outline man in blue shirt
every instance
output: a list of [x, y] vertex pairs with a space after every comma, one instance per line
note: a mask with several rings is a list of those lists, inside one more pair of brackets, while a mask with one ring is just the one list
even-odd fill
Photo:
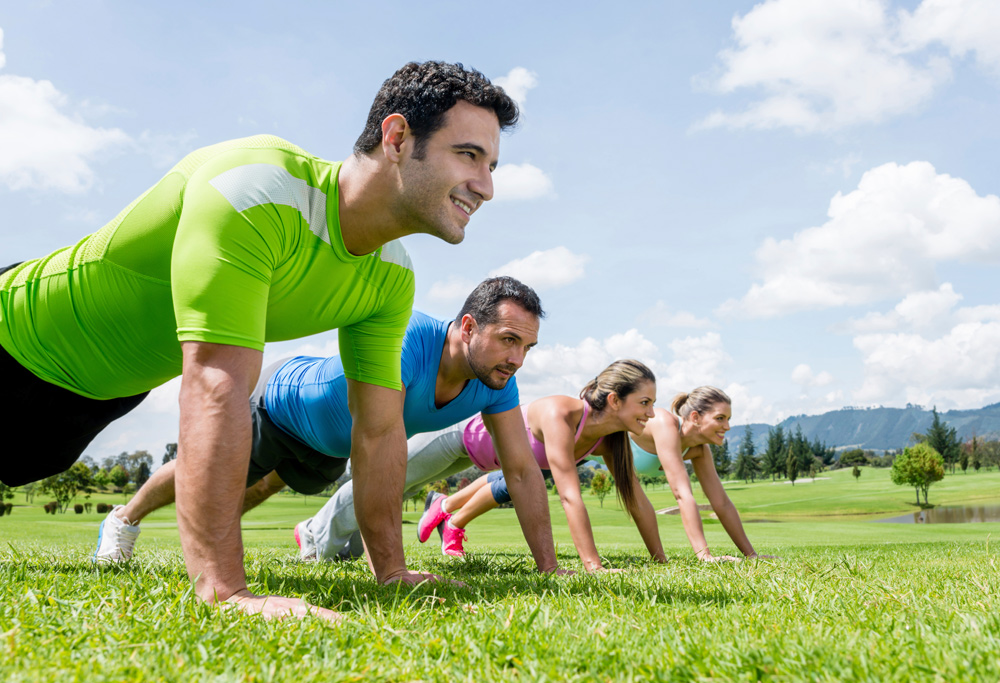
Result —
[[[511, 277], [499, 277], [484, 281], [471, 293], [455, 321], [441, 321], [415, 311], [405, 332], [402, 351], [403, 413], [407, 436], [442, 429], [481, 412], [502, 454], [503, 470], [517, 507], [519, 521], [540, 572], [557, 570], [544, 483], [527, 441], [514, 374], [521, 365], [528, 350], [537, 343], [539, 320], [544, 314], [535, 291]], [[302, 493], [317, 493], [344, 474], [350, 456], [352, 423], [347, 403], [347, 383], [339, 358], [297, 357], [266, 368], [251, 399], [254, 434], [244, 513], [287, 485]], [[119, 525], [126, 521], [127, 532], [101, 537], [95, 560], [117, 561], [130, 556], [141, 518], [173, 500], [173, 462], [162, 466], [126, 506], [119, 506], [108, 515]], [[353, 486], [344, 487], [316, 517], [295, 527], [304, 555], [335, 556], [358, 528], [353, 509]], [[408, 463], [406, 489], [421, 487], [429, 473], [436, 480], [451, 473], [440, 468], [411, 468]]]

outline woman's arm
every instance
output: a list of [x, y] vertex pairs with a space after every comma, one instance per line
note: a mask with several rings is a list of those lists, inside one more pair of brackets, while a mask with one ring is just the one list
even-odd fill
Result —
[[588, 514], [582, 498], [579, 479], [573, 454], [575, 444], [574, 431], [569, 422], [570, 404], [543, 399], [546, 403], [536, 402], [529, 410], [529, 422], [537, 425], [542, 436], [551, 473], [566, 515], [572, 539], [586, 571], [591, 572], [603, 569], [593, 536]]
[[701, 446], [706, 452], [691, 460], [702, 489], [717, 516], [733, 542], [746, 557], [753, 558], [757, 555], [745, 532], [738, 512], [725, 491], [717, 472], [708, 446]]
[[683, 462], [680, 437], [675, 416], [658, 407], [655, 417], [647, 423], [646, 430], [636, 441], [646, 450], [657, 455], [680, 511], [683, 527], [697, 558], [703, 561], [716, 561], [724, 558], [716, 558], [710, 552], [688, 474]]
[[[663, 564], [667, 561], [659, 535], [658, 525], [654, 508], [644, 492], [638, 479], [633, 476], [633, 490], [635, 494], [633, 505], [629, 508], [629, 512], [647, 548], [654, 560]], [[611, 465], [608, 455], [604, 454], [605, 461], [610, 471]]]

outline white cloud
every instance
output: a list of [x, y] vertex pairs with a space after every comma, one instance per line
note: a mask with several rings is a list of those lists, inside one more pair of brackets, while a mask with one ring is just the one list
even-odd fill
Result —
[[[64, 192], [80, 192], [90, 187], [94, 180], [94, 174], [90, 162], [105, 150], [127, 144], [131, 138], [119, 129], [94, 128], [85, 123], [78, 112], [68, 111], [69, 99], [57, 90], [51, 82], [12, 75], [0, 74], [0, 160], [0, 181], [13, 190], [50, 188]], [[5, 57], [0, 51], [0, 69], [5, 64]], [[0, 31], [0, 49], [3, 36]]]
[[865, 333], [897, 330], [901, 328], [918, 329], [933, 329], [949, 323], [952, 310], [963, 297], [955, 292], [951, 283], [943, 283], [938, 290], [914, 292], [908, 295], [889, 312], [884, 314], [875, 312], [868, 313], [866, 317], [848, 322], [848, 329], [860, 333]]
[[1000, 5], [994, 0], [924, 0], [914, 13], [901, 12], [901, 36], [904, 43], [912, 48], [919, 48], [932, 43], [940, 43], [946, 47], [952, 56], [960, 57], [975, 51], [977, 60], [982, 64], [995, 70], [1000, 70], [1000, 42], [997, 38], [1000, 33]]
[[806, 364], [799, 364], [792, 371], [791, 378], [793, 382], [805, 388], [826, 386], [833, 381], [833, 377], [828, 371], [822, 371], [818, 374], [814, 373], [810, 366]]
[[937, 405], [942, 408], [969, 408], [1000, 400], [1000, 321], [959, 323], [941, 337], [928, 338], [916, 333], [882, 333], [861, 335], [855, 338], [854, 345], [863, 354], [865, 378], [863, 385], [855, 394], [855, 400], [866, 403], [887, 402]]
[[458, 276], [452, 275], [445, 279], [433, 283], [427, 295], [430, 300], [445, 302], [464, 301], [475, 287], [478, 284], [468, 279]]
[[674, 310], [663, 301], [659, 301], [651, 308], [639, 315], [639, 321], [650, 326], [665, 327], [673, 327], [702, 329], [714, 327], [713, 323], [705, 318], [699, 318], [694, 314], [687, 311]]
[[515, 67], [505, 76], [498, 77], [492, 80], [495, 84], [503, 88], [508, 95], [516, 101], [519, 107], [523, 109], [526, 99], [528, 91], [534, 88], [538, 85], [537, 73], [533, 72], [523, 67]]
[[717, 311], [721, 314], [751, 317], [772, 317], [798, 311], [862, 304], [937, 287], [934, 265], [940, 262], [1000, 263], [1000, 199], [995, 195], [979, 196], [965, 180], [937, 173], [928, 162], [915, 162], [902, 166], [890, 162], [864, 173], [857, 190], [844, 195], [838, 193], [830, 202], [826, 224], [802, 230], [786, 241], [767, 238], [755, 254], [756, 268], [763, 281], [754, 284], [741, 300], [728, 300]]
[[657, 366], [655, 359], [658, 354], [657, 348], [634, 329], [622, 334], [616, 334], [602, 341], [588, 337], [572, 347], [559, 344], [551, 346], [539, 345], [528, 354], [524, 365], [517, 374], [522, 404], [545, 396], [559, 394], [577, 396], [584, 386], [588, 382], [613, 361], [622, 358], [634, 358], [647, 364], [656, 374]]
[[863, 356], [864, 382], [854, 396], [858, 403], [911, 403], [952, 408], [976, 407], [1000, 399], [1000, 305], [955, 308], [962, 297], [947, 283], [937, 291], [918, 293], [907, 297], [885, 316], [872, 315], [854, 323], [855, 328], [863, 331], [854, 338], [854, 345]]
[[512, 201], [536, 199], [548, 196], [554, 196], [554, 187], [550, 178], [540, 169], [528, 163], [518, 164], [502, 164], [493, 173], [494, 201]]
[[887, 15], [885, 3], [880, 0], [852, 0], [832, 3], [825, 0], [767, 0], [731, 22], [736, 46], [719, 53], [724, 70], [712, 85], [723, 94], [747, 88], [762, 92], [762, 96], [741, 113], [714, 112], [700, 124], [705, 127], [760, 128], [790, 127], [805, 132], [822, 131], [865, 122], [878, 122], [888, 116], [903, 113], [928, 100], [936, 86], [950, 76], [949, 66], [941, 60], [928, 60], [927, 65], [909, 62], [898, 44], [896, 23]]
[[544, 251], [535, 251], [525, 258], [512, 261], [489, 272], [489, 276], [507, 275], [515, 278], [536, 289], [541, 289], [561, 287], [581, 279], [584, 275], [584, 266], [589, 260], [588, 256], [574, 253], [565, 247], [560, 246]]

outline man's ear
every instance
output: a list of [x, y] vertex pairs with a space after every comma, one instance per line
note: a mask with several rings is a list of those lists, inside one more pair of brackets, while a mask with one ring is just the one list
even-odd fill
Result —
[[401, 114], [395, 113], [385, 118], [382, 123], [382, 150], [387, 159], [394, 163], [398, 163], [402, 159], [404, 146], [412, 141], [413, 134], [405, 118]]
[[467, 313], [462, 318], [460, 322], [460, 327], [463, 343], [470, 343], [473, 334], [479, 331], [478, 324], [472, 315]]

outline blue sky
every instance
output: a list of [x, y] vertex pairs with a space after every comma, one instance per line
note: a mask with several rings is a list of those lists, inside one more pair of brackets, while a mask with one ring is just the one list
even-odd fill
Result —
[[[539, 342], [518, 376], [524, 400], [554, 393], [574, 393], [615, 357], [637, 357], [655, 368], [661, 405], [677, 391], [713, 383], [732, 394], [735, 423], [777, 420], [852, 405], [975, 407], [1000, 400], [1000, 214], [997, 122], [1000, 118], [1000, 4], [988, 0], [711, 2], [621, 2], [598, 8], [515, 1], [484, 10], [471, 3], [205, 3], [176, 2], [167, 6], [86, 1], [6, 3], [0, 10], [0, 195], [4, 263], [40, 256], [99, 228], [188, 151], [223, 140], [259, 133], [277, 134], [328, 160], [347, 156], [381, 82], [406, 60], [461, 61], [504, 83], [523, 105], [523, 125], [503, 139], [494, 200], [477, 213], [461, 246], [418, 235], [404, 240], [417, 268], [417, 308], [451, 317], [472, 285], [492, 273], [511, 273], [537, 287], [548, 313]], [[176, 380], [158, 390], [132, 415], [106, 430], [88, 452], [97, 457], [145, 447], [157, 457], [176, 436]], [[267, 361], [292, 353], [334, 353], [336, 334], [267, 347]]]

